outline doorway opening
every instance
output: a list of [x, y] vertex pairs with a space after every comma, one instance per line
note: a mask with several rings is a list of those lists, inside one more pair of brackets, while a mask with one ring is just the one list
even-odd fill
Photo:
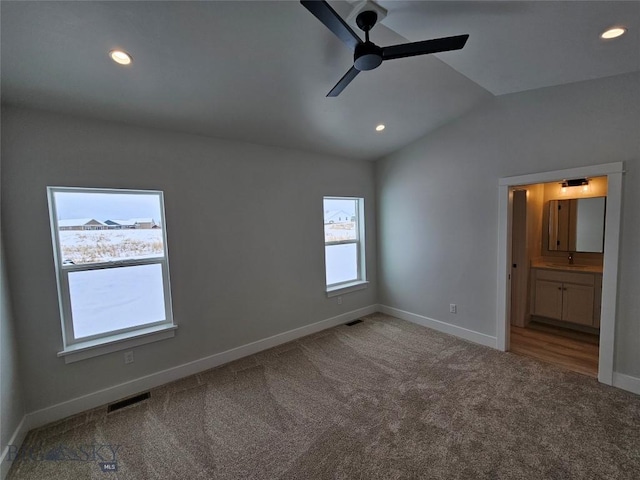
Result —
[[[499, 181], [499, 207], [497, 348], [532, 355], [537, 352], [547, 358], [540, 358], [586, 374], [595, 375], [601, 383], [613, 384], [613, 371], [621, 199], [623, 164], [619, 162], [607, 164], [504, 178]], [[571, 227], [558, 223], [567, 212], [573, 212], [574, 224], [579, 210], [584, 217], [591, 208], [587, 203], [600, 203], [589, 216], [596, 218], [599, 210], [605, 219], [600, 233], [593, 233], [591, 240], [599, 236], [604, 249], [600, 252], [581, 251], [589, 240], [577, 240]], [[588, 195], [577, 195], [573, 185], [561, 183], [578, 179], [589, 179]], [[590, 201], [581, 206], [569, 201], [579, 198], [596, 198], [606, 196], [606, 200]]]
[[511, 294], [509, 343], [511, 352], [527, 356], [596, 378], [598, 373], [600, 317], [604, 247], [604, 235], [607, 177], [582, 178], [570, 187], [568, 182], [553, 182], [511, 187], [510, 196], [512, 200], [511, 230]]

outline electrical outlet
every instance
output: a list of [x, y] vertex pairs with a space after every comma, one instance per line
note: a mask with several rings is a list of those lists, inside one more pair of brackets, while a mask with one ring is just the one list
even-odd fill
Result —
[[133, 351], [129, 351], [124, 353], [124, 362], [125, 364], [129, 364], [134, 362], [134, 353]]
[[450, 304], [450, 313], [455, 314], [457, 313], [457, 305], [455, 304]]
[[342, 304], [342, 298], [343, 297], [339, 296], [337, 298], [337, 304], [340, 305]]

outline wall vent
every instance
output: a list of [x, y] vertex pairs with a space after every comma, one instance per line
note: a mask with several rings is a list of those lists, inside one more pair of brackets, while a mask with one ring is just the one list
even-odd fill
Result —
[[352, 326], [361, 323], [363, 323], [363, 320], [359, 319], [357, 319], [355, 320], [345, 324], [347, 326]]
[[146, 392], [108, 405], [107, 413], [110, 413], [131, 405], [138, 403], [150, 398], [150, 392]]

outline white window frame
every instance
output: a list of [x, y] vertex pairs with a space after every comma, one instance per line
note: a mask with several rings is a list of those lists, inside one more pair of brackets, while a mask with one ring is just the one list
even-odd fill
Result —
[[[59, 306], [62, 328], [63, 350], [57, 354], [68, 363], [173, 337], [176, 326], [173, 319], [168, 259], [168, 253], [163, 191], [153, 190], [139, 190], [104, 188], [66, 187], [48, 186], [47, 191], [55, 268], [57, 281]], [[55, 198], [55, 194], [60, 192], [141, 195], [155, 195], [159, 196], [164, 255], [156, 257], [83, 264], [64, 264], [58, 234], [59, 230]], [[74, 272], [137, 266], [157, 264], [161, 265], [164, 297], [165, 320], [106, 332], [86, 337], [75, 338], [68, 275]]]
[[[325, 267], [324, 271], [325, 275], [326, 292], [328, 297], [332, 297], [359, 290], [366, 288], [369, 282], [366, 279], [366, 258], [365, 235], [364, 204], [364, 198], [360, 197], [338, 196], [323, 196], [323, 216], [324, 214], [324, 204], [326, 200], [343, 200], [356, 201], [356, 220], [357, 224], [356, 239], [331, 242], [324, 241], [325, 253]], [[347, 244], [356, 244], [357, 254], [357, 279], [332, 284], [326, 284], [327, 265], [326, 262], [326, 247], [336, 245], [344, 245]], [[323, 237], [324, 235], [324, 215], [323, 217]]]

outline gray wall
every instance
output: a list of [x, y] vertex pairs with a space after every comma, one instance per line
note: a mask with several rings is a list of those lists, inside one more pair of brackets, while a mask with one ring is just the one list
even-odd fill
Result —
[[[637, 347], [640, 336], [640, 294], [640, 264], [637, 253], [640, 242], [640, 91], [640, 73], [496, 97], [464, 117], [377, 163], [377, 178], [380, 303], [491, 335], [496, 333], [496, 310], [498, 198], [498, 179], [502, 177], [619, 161], [624, 161], [627, 173], [624, 180], [623, 209], [616, 345], [616, 371], [640, 377], [640, 351]], [[449, 303], [458, 303], [458, 315], [449, 314]]]
[[5, 268], [4, 246], [2, 240], [2, 233], [0, 230], [0, 453], [3, 452], [26, 412], [22, 396], [22, 388], [20, 374], [18, 366], [18, 357], [14, 331], [14, 323]]
[[[134, 127], [41, 112], [3, 107], [3, 135], [2, 216], [15, 316], [19, 321], [17, 336], [25, 379], [27, 408], [30, 412], [53, 404], [376, 303], [377, 298], [374, 181], [374, 164], [289, 150]], [[49, 185], [157, 189], [164, 190], [174, 317], [179, 327], [175, 338], [135, 348], [135, 363], [124, 366], [122, 351], [67, 365], [55, 355], [62, 346], [45, 186]], [[349, 195], [365, 197], [369, 288], [343, 296], [343, 305], [325, 295], [322, 195]]]

